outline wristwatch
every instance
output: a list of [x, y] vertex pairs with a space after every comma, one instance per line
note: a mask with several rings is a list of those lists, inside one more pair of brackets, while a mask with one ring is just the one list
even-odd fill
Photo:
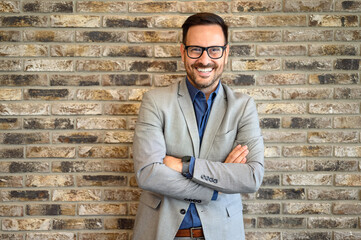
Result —
[[182, 175], [187, 178], [192, 178], [192, 176], [189, 172], [189, 168], [191, 157], [192, 156], [185, 156], [181, 158], [182, 164]]

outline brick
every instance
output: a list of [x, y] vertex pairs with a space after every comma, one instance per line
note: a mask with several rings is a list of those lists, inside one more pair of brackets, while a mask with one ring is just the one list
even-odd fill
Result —
[[309, 112], [315, 114], [356, 114], [360, 113], [360, 108], [359, 104], [355, 103], [310, 103], [309, 108]]
[[6, 101], [21, 100], [22, 98], [22, 94], [21, 89], [0, 89], [0, 101]]
[[332, 238], [332, 233], [330, 232], [325, 232], [303, 231], [301, 232], [282, 232], [282, 234], [283, 240], [303, 240], [310, 239], [308, 240], [314, 239], [331, 240]]
[[29, 158], [74, 158], [75, 156], [75, 148], [73, 147], [60, 147], [48, 146], [44, 146], [42, 147], [27, 147], [26, 152], [26, 156]]
[[284, 41], [287, 42], [299, 42], [308, 41], [306, 42], [315, 41], [321, 42], [328, 41], [332, 41], [333, 37], [333, 30], [327, 30], [309, 29], [306, 29], [302, 30], [285, 30], [283, 36]]
[[358, 190], [356, 189], [308, 189], [307, 199], [312, 200], [358, 200]]
[[130, 173], [134, 172], [134, 165], [133, 161], [127, 160], [105, 160], [104, 163], [104, 167], [103, 171], [108, 172], [123, 172]]
[[20, 42], [21, 40], [21, 32], [19, 31], [12, 31], [4, 30], [0, 30], [0, 42]]
[[76, 214], [76, 205], [74, 204], [30, 204], [26, 205], [26, 215], [31, 216], [75, 216]]
[[41, 133], [43, 132], [37, 133], [20, 133], [11, 132], [7, 133], [0, 133], [0, 143], [3, 144], [37, 144], [50, 143], [50, 140], [49, 133]]
[[308, 228], [314, 229], [312, 228], [336, 229], [353, 228], [357, 228], [357, 217], [310, 217], [308, 220]]
[[[0, 208], [0, 216], [3, 217], [20, 217], [24, 216], [24, 211], [22, 206], [12, 205], [1, 205]], [[0, 236], [1, 238], [1, 234]]]
[[21, 69], [21, 61], [19, 60], [0, 60], [0, 72], [5, 71], [20, 71]]
[[154, 82], [155, 86], [160, 87], [169, 86], [169, 85], [177, 82], [184, 79], [184, 75], [165, 74], [164, 74], [160, 75], [155, 75], [154, 78]]
[[78, 118], [77, 121], [77, 129], [125, 129], [126, 127], [126, 120], [125, 118], [115, 117], [108, 117], [106, 118]]
[[324, 88], [316, 88], [318, 89], [312, 88], [298, 88], [296, 89], [284, 89], [283, 92], [283, 98], [286, 99], [294, 99], [311, 100], [328, 99], [332, 99], [333, 92], [332, 89]]
[[178, 40], [179, 36], [179, 32], [177, 31], [129, 31], [128, 34], [128, 41], [131, 43], [176, 43]]
[[59, 28], [68, 27], [85, 27], [83, 28], [90, 27], [100, 27], [101, 23], [101, 18], [100, 16], [80, 15], [51, 15], [50, 18], [50, 23], [51, 27], [61, 27]]
[[103, 52], [103, 56], [114, 57], [152, 57], [153, 55], [153, 51], [152, 47], [146, 46], [106, 46]]
[[50, 166], [48, 162], [35, 162], [31, 161], [21, 162], [14, 161], [12, 162], [1, 162], [0, 165], [1, 169], [0, 172], [18, 173], [33, 172], [42, 173], [49, 172]]
[[338, 41], [360, 41], [361, 39], [361, 30], [336, 30], [335, 33], [335, 40]]
[[244, 15], [240, 16], [234, 15], [231, 15], [227, 16], [223, 16], [223, 18], [228, 27], [255, 27], [257, 24], [257, 16], [249, 15]]
[[328, 12], [333, 11], [333, 5], [331, 1], [325, 0], [286, 0], [284, 4], [284, 11], [289, 12]]
[[136, 177], [134, 176], [132, 176], [129, 180], [129, 185], [130, 187], [139, 188], [139, 187], [137, 183]]
[[[230, 86], [248, 86], [255, 85], [255, 75], [253, 74], [237, 74], [227, 73], [222, 75], [222, 80], [221, 78], [222, 83], [227, 85]], [[245, 91], [243, 92], [247, 92], [247, 89], [243, 88], [239, 89], [238, 89], [240, 92]], [[248, 91], [253, 91], [255, 94], [257, 91], [257, 89], [253, 89]], [[270, 92], [272, 91], [267, 91], [265, 88], [265, 92]], [[278, 93], [278, 90], [274, 90], [277, 91]]]
[[96, 233], [79, 233], [79, 240], [87, 240], [91, 239], [106, 240], [128, 240], [128, 234], [127, 232], [123, 232], [113, 233], [104, 232], [98, 233], [98, 232]]
[[258, 222], [258, 227], [261, 228], [278, 228], [276, 229], [284, 228], [291, 229], [298, 228], [302, 228], [306, 227], [306, 218], [296, 217], [259, 217], [257, 218]]
[[359, 203], [334, 203], [333, 205], [332, 212], [333, 214], [342, 215], [360, 215], [361, 213], [361, 204]]
[[280, 70], [281, 66], [280, 60], [276, 59], [250, 59], [246, 60], [233, 60], [232, 63], [232, 70], [235, 71], [273, 71]]
[[308, 185], [313, 186], [319, 186], [317, 185], [324, 186], [331, 186], [332, 184], [332, 174], [298, 174], [294, 173], [296, 174], [284, 174], [283, 179], [283, 185], [297, 185], [304, 186]]
[[127, 182], [127, 177], [123, 176], [107, 175], [84, 175], [80, 176], [76, 177], [77, 186], [81, 187], [88, 186], [92, 187], [95, 186], [102, 186], [106, 187], [113, 186], [126, 186]]
[[159, 58], [172, 57], [181, 57], [181, 52], [180, 54], [179, 46], [169, 45], [159, 45], [154, 47], [155, 48], [154, 52], [154, 56]]
[[283, 149], [283, 155], [287, 157], [326, 157], [326, 156], [330, 157], [332, 154], [332, 147], [330, 146], [314, 145], [310, 146], [306, 145], [303, 145], [299, 146], [284, 146]]
[[126, 215], [127, 213], [127, 204], [123, 203], [119, 204], [80, 204], [79, 206], [78, 213], [80, 216], [95, 215]]
[[304, 114], [306, 111], [306, 104], [302, 103], [261, 103], [257, 104], [258, 113], [261, 114]]
[[105, 133], [104, 143], [132, 143], [133, 141], [134, 132], [125, 132], [113, 131], [109, 131]]
[[359, 70], [360, 66], [360, 60], [358, 59], [337, 59], [335, 63], [335, 69], [340, 70]]
[[26, 235], [26, 239], [29, 240], [50, 239], [55, 240], [72, 240], [76, 239], [76, 234], [74, 233], [69, 233], [63, 232], [61, 233], [27, 233]]
[[148, 74], [106, 74], [102, 76], [102, 82], [103, 86], [150, 86], [151, 84], [151, 76]]
[[317, 159], [319, 160], [308, 160], [307, 165], [308, 165], [307, 169], [309, 170], [307, 171], [347, 171], [345, 172], [357, 171], [358, 166], [358, 162], [352, 160], [348, 161], [342, 160], [323, 160]]
[[23, 152], [23, 148], [21, 147], [3, 147], [1, 148], [0, 149], [0, 159], [3, 158], [23, 158], [24, 156]]
[[74, 103], [69, 102], [65, 103], [56, 103], [52, 105], [52, 114], [57, 115], [98, 115], [102, 113], [101, 104], [97, 103]]
[[177, 12], [177, 2], [173, 1], [171, 2], [133, 2], [129, 3], [129, 12], [134, 13], [173, 13]]
[[280, 100], [282, 97], [281, 89], [277, 88], [275, 89], [236, 89], [235, 92], [238, 92], [246, 94], [252, 97], [256, 100]]
[[34, 175], [28, 175], [25, 181], [25, 185], [28, 187], [67, 187], [74, 186], [74, 180], [72, 176], [64, 175], [66, 176], [54, 175], [55, 176], [49, 175], [40, 175], [42, 176]]
[[265, 16], [259, 16], [257, 21], [257, 25], [261, 27], [298, 27], [307, 26], [306, 19], [306, 15], [267, 15]]
[[275, 1], [271, 0], [262, 1], [258, 0], [256, 1], [244, 0], [238, 1], [240, 0], [232, 2], [232, 12], [280, 12], [282, 9], [282, 1], [278, 0]]
[[265, 231], [259, 232], [252, 232], [248, 231], [245, 236], [247, 240], [281, 240], [281, 232], [263, 232]]
[[46, 30], [24, 30], [23, 33], [23, 41], [28, 42], [70, 42], [74, 41], [74, 32], [72, 31], [64, 30], [60, 31]]
[[146, 92], [150, 89], [133, 89], [129, 90], [129, 100], [132, 101], [141, 101], [145, 92]]
[[101, 190], [93, 189], [77, 190], [73, 189], [75, 190], [54, 190], [52, 194], [52, 201], [58, 201], [75, 202], [82, 201], [80, 202], [87, 201], [100, 201], [101, 199]]
[[278, 214], [280, 213], [280, 209], [281, 207], [279, 203], [258, 203], [244, 202], [243, 205], [243, 213], [246, 214]]
[[119, 189], [120, 190], [105, 190], [104, 193], [104, 199], [107, 201], [139, 201], [141, 193], [141, 190], [137, 189], [127, 189], [123, 190]]
[[53, 220], [53, 230], [95, 230], [102, 229], [103, 225], [102, 220], [97, 218], [91, 218], [85, 219], [79, 218], [77, 219], [57, 219]]
[[282, 160], [276, 159], [266, 159], [265, 162], [265, 168], [268, 169], [269, 172], [278, 172], [296, 171], [306, 171], [306, 160], [300, 159], [289, 159], [285, 160], [281, 159]]
[[2, 229], [6, 231], [25, 231], [44, 230], [50, 230], [51, 228], [51, 220], [49, 219], [3, 219], [2, 222]]
[[108, 218], [104, 220], [105, 224], [105, 229], [110, 230], [114, 230], [121, 229], [128, 230], [133, 229], [135, 220], [134, 219], [126, 218]]
[[24, 118], [23, 123], [24, 125], [24, 129], [70, 129], [74, 129], [74, 120], [69, 118]]
[[101, 161], [97, 160], [92, 160], [94, 161], [69, 161], [53, 162], [52, 167], [52, 172], [61, 172], [65, 173], [78, 172], [100, 172], [102, 169], [102, 165]]
[[78, 153], [80, 158], [127, 158], [128, 156], [128, 147], [124, 146], [115, 146], [117, 147], [109, 146], [81, 146], [83, 147], [79, 147]]
[[92, 1], [78, 1], [77, 4], [77, 12], [85, 12], [98, 13], [102, 12], [109, 13], [123, 13], [127, 11], [127, 7], [126, 2], [122, 2], [118, 1], [114, 2], [110, 2]]
[[280, 131], [276, 131], [278, 132], [264, 130], [262, 133], [264, 140], [265, 143], [284, 142], [291, 143], [302, 142], [300, 143], [305, 142], [307, 134], [306, 133], [298, 132], [292, 132], [286, 131], [288, 132]]
[[361, 88], [335, 88], [335, 92], [334, 97], [336, 99], [361, 99]]
[[265, 147], [265, 151], [264, 153], [266, 158], [276, 157], [280, 157], [281, 155], [281, 151], [280, 147], [276, 146], [267, 146]]
[[47, 13], [59, 12], [70, 13], [74, 12], [73, 11], [73, 6], [72, 2], [69, 1], [65, 2], [59, 2], [61, 1], [55, 2], [44, 2], [32, 1], [28, 1], [23, 4], [22, 9], [25, 12]]
[[343, 131], [339, 132], [328, 132], [322, 131], [320, 132], [308, 132], [308, 142], [311, 143], [357, 143], [358, 141], [358, 132], [354, 131], [355, 132], [347, 132]]
[[0, 85], [3, 86], [46, 86], [47, 84], [47, 76], [44, 74], [28, 74], [24, 75], [7, 74], [3, 75], [0, 75]]
[[345, 73], [329, 73], [327, 74], [310, 74], [309, 77], [309, 83], [312, 84], [356, 84], [359, 82], [359, 78], [358, 74], [354, 74], [350, 73], [351, 74]]
[[249, 218], [245, 217], [243, 218], [244, 228], [247, 229], [252, 229], [256, 228], [256, 218]]
[[71, 60], [56, 60], [52, 59], [42, 60], [44, 59], [38, 60], [33, 59], [31, 60], [25, 60], [24, 63], [24, 70], [29, 72], [44, 71], [73, 71], [73, 61]]
[[10, 191], [6, 191], [2, 190], [0, 194], [0, 201], [7, 202], [12, 201], [10, 202], [18, 201], [22, 201], [26, 202], [31, 201], [48, 201], [49, 199], [49, 191], [45, 190], [36, 190], [18, 191], [14, 191], [16, 190]]
[[0, 238], [4, 240], [23, 240], [23, 234], [21, 233], [17, 234], [19, 233], [0, 233]]
[[354, 238], [355, 239], [361, 238], [361, 233], [356, 231], [352, 231], [342, 232], [333, 231], [334, 235], [334, 240], [350, 239]]
[[133, 17], [113, 16], [105, 16], [103, 19], [103, 26], [111, 28], [149, 28], [153, 27], [152, 22], [152, 18], [150, 17]]
[[283, 203], [283, 213], [286, 214], [300, 215], [303, 214], [331, 214], [331, 203], [306, 203], [296, 202], [294, 203]]
[[183, 16], [179, 15], [175, 16], [170, 15], [164, 16], [160, 15], [158, 16], [154, 16], [153, 18], [154, 26], [152, 27], [161, 28], [175, 28], [179, 29], [185, 21], [187, 18], [187, 16]]
[[128, 103], [121, 103], [117, 104], [116, 103], [112, 104], [107, 104], [104, 106], [104, 110], [105, 114], [112, 115], [133, 115], [138, 114], [140, 106], [140, 104], [138, 103], [132, 103], [134, 104]]
[[11, 129], [13, 130], [20, 129], [21, 127], [21, 120], [17, 118], [0, 118], [0, 129], [3, 130], [7, 130]]
[[342, 116], [338, 117], [335, 117], [334, 120], [334, 128], [361, 128], [361, 116]]
[[207, 3], [209, 2], [191, 1], [193, 2], [178, 2], [178, 12], [183, 13], [192, 13], [205, 12], [224, 13], [229, 13], [230, 11], [230, 7], [229, 3], [220, 1], [212, 2], [212, 4]]
[[126, 32], [122, 31], [76, 31], [76, 41], [79, 42], [95, 42], [99, 43], [104, 42], [114, 42], [119, 43], [126, 42], [127, 35]]
[[257, 199], [261, 199], [266, 200], [264, 199], [273, 200], [286, 200], [305, 199], [305, 189], [302, 188], [298, 189], [276, 189], [262, 188], [257, 191], [256, 196]]
[[38, 16], [28, 15], [25, 15], [21, 16], [4, 16], [0, 17], [0, 27], [47, 27], [48, 24], [48, 20], [47, 16]]
[[[0, 176], [0, 187], [4, 188], [13, 187], [11, 188], [17, 187], [21, 187], [23, 186], [22, 181], [23, 183], [23, 177], [21, 176]], [[1, 214], [1, 207], [0, 209], [0, 216]]]
[[53, 138], [52, 142], [55, 143], [68, 143], [72, 144], [93, 143], [100, 143], [104, 142], [104, 138], [102, 133], [92, 132], [60, 132], [54, 132], [53, 134]]
[[0, 115], [48, 115], [49, 113], [49, 104], [43, 103], [3, 103], [5, 104], [0, 104]]
[[232, 57], [250, 56], [255, 56], [255, 49], [254, 45], [233, 45], [229, 47], [231, 48], [230, 49], [229, 56]]
[[20, 6], [19, 8], [20, 2], [18, 1], [1, 1], [0, 4], [0, 12], [3, 13], [19, 13], [20, 11]]
[[328, 60], [320, 60], [322, 59], [316, 60], [310, 59], [307, 59], [303, 60], [284, 60], [283, 65], [285, 70], [291, 70], [310, 71], [327, 71], [332, 70], [332, 61]]
[[260, 56], [306, 56], [307, 52], [307, 50], [306, 46], [302, 45], [259, 45], [261, 46], [257, 46], [257, 55]]
[[281, 31], [279, 30], [252, 30], [234, 30], [232, 33], [231, 38], [232, 42], [280, 42], [282, 38]]
[[[134, 203], [130, 203], [129, 206], [129, 215], [134, 216], [136, 215], [138, 207], [138, 204]], [[247, 225], [246, 222], [245, 225]], [[245, 222], [247, 221], [246, 219]]]
[[358, 53], [358, 49], [356, 46], [352, 45], [337, 45], [333, 44], [319, 45], [314, 45], [314, 44], [308, 46], [309, 50], [309, 55], [312, 56], [344, 56], [342, 55], [356, 56]]
[[53, 86], [99, 86], [100, 84], [100, 76], [95, 74], [96, 75], [87, 75], [89, 74], [83, 75], [76, 75], [72, 74], [70, 75], [56, 74], [54, 75], [50, 75], [50, 85]]
[[350, 187], [354, 186], [357, 187], [361, 186], [361, 175], [357, 174], [347, 174], [343, 175], [339, 174], [336, 174], [335, 179], [335, 185], [338, 186], [345, 186]]
[[361, 155], [361, 147], [359, 146], [337, 146], [339, 147], [335, 147], [335, 156], [338, 157], [360, 157]]
[[47, 46], [43, 45], [26, 44], [18, 45], [14, 45], [6, 44], [8, 45], [4, 45], [0, 46], [0, 55], [3, 57], [34, 57], [47, 56], [48, 54]]
[[77, 95], [76, 95], [78, 100], [92, 100], [96, 101], [113, 100], [126, 100], [127, 98], [127, 91], [126, 89], [116, 90], [99, 90], [83, 89], [79, 89], [81, 90], [77, 90]]
[[101, 47], [96, 45], [52, 45], [50, 48], [50, 55], [53, 57], [100, 57], [101, 55]]
[[73, 99], [74, 92], [73, 90], [63, 89], [25, 89], [24, 92], [24, 99], [27, 100], [69, 100]]
[[358, 25], [358, 19], [356, 15], [323, 15], [315, 14], [309, 16], [309, 26], [312, 27], [357, 27]]
[[259, 75], [256, 77], [256, 81], [257, 85], [300, 85], [305, 84], [307, 80], [306, 78], [306, 74], [296, 73], [279, 73], [275, 74], [267, 74]]
[[76, 64], [76, 67], [77, 71], [124, 71], [125, 69], [125, 61], [123, 60], [78, 60]]

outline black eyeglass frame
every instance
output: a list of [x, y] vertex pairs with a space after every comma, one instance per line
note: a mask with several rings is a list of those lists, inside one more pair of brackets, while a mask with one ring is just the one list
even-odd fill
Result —
[[[203, 55], [204, 51], [206, 51], [208, 56], [212, 59], [219, 59], [223, 57], [225, 49], [227, 48], [228, 43], [227, 43], [223, 46], [214, 46], [204, 47], [193, 45], [188, 45], [190, 46], [184, 45], [185, 49], [186, 52], [188, 57], [192, 59], [197, 59], [201, 57]], [[221, 56], [217, 58], [211, 57], [208, 51], [208, 49], [213, 48], [215, 47], [220, 47], [222, 50], [222, 54]], [[197, 47], [201, 49], [202, 49], [202, 51], [200, 55], [198, 56], [200, 57], [190, 57], [188, 52], [188, 48], [190, 48], [191, 47]]]

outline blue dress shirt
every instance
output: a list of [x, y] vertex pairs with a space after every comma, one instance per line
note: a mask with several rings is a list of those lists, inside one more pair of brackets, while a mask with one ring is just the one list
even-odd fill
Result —
[[[200, 141], [201, 146], [203, 136], [206, 126], [210, 113], [212, 105], [220, 87], [220, 82], [215, 91], [211, 93], [207, 101], [205, 94], [201, 91], [196, 88], [191, 84], [187, 77], [186, 82], [187, 86], [193, 105], [196, 117], [197, 122]], [[202, 226], [201, 222], [194, 203], [190, 203], [189, 207], [183, 220], [181, 224], [180, 229], [185, 229], [194, 227], [198, 227]], [[190, 161], [189, 168], [189, 173], [188, 175], [191, 179], [194, 169], [195, 161], [195, 157], [192, 157]], [[218, 195], [218, 191], [214, 191], [213, 195], [212, 200], [216, 200]]]

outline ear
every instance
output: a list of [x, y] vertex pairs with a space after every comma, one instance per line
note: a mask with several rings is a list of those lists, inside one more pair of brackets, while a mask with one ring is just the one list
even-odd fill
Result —
[[229, 44], [227, 44], [225, 51], [224, 55], [225, 53], [225, 64], [229, 63], [228, 62], [228, 59], [230, 48]]
[[185, 45], [182, 43], [180, 47], [181, 56], [183, 64], [185, 61], [185, 56], [186, 58], [185, 53]]

